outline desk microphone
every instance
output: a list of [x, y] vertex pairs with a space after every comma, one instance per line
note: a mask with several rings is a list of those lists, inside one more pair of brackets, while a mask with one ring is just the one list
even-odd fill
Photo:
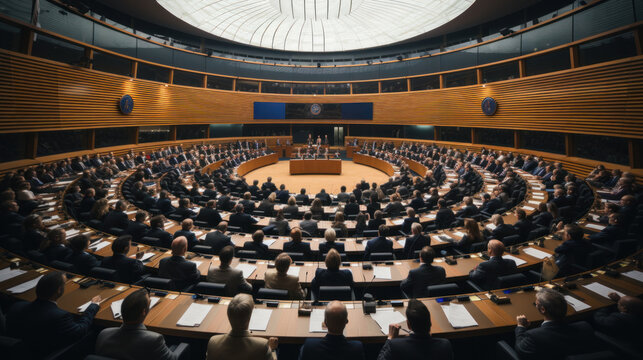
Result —
[[376, 303], [373, 296], [369, 293], [366, 292], [372, 284], [375, 278], [376, 278], [375, 274], [374, 274], [371, 280], [365, 289], [362, 301], [363, 309], [364, 314], [368, 314], [375, 313], [376, 311]]

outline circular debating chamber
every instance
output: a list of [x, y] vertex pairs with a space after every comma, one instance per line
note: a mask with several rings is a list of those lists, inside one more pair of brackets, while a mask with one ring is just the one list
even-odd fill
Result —
[[0, 10], [0, 356], [4, 359], [259, 359], [302, 360], [537, 359], [643, 359], [643, 0], [238, 0], [2, 0]]

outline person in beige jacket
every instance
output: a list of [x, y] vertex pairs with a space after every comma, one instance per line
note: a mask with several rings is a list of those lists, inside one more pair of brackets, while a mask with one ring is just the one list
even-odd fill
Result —
[[288, 290], [289, 299], [299, 300], [304, 299], [305, 295], [299, 282], [299, 276], [294, 275], [290, 275], [287, 273], [292, 261], [292, 260], [288, 254], [281, 252], [275, 260], [275, 269], [270, 269], [265, 272], [265, 284], [266, 288], [273, 289]]
[[231, 359], [238, 360], [277, 360], [276, 350], [278, 345], [278, 339], [273, 337], [267, 340], [262, 338], [252, 337], [248, 329], [250, 320], [254, 306], [253, 298], [247, 294], [238, 294], [231, 301], [228, 306], [227, 313], [228, 319], [231, 326], [231, 330], [228, 334], [216, 335], [211, 337], [208, 343], [206, 357], [207, 360]]
[[209, 282], [225, 284], [225, 288], [227, 296], [233, 296], [241, 292], [248, 293], [252, 293], [252, 286], [244, 279], [242, 271], [234, 268], [230, 268], [230, 264], [234, 255], [234, 250], [233, 246], [225, 246], [219, 253], [220, 266], [218, 268], [210, 266], [206, 279]]

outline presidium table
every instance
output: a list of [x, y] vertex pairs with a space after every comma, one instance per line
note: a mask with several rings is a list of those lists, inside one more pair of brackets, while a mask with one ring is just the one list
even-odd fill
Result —
[[291, 159], [289, 163], [290, 167], [290, 175], [305, 174], [327, 174], [340, 175], [342, 168], [342, 161], [339, 159]]

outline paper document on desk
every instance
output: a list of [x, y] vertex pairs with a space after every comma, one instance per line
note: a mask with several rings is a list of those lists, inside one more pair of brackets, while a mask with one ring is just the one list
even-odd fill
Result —
[[[142, 262], [144, 262], [148, 260], [155, 255], [157, 254], [153, 253], [149, 252], [151, 253], [144, 253], [141, 259], [138, 259]], [[131, 254], [130, 258], [136, 258], [136, 254], [132, 255]]]
[[540, 259], [544, 259], [553, 255], [537, 249], [536, 249], [532, 247], [528, 247], [523, 249], [524, 253], [530, 256]]
[[522, 209], [524, 209], [526, 211], [531, 211], [535, 210], [535, 208], [528, 206], [523, 206]]
[[374, 266], [373, 269], [373, 273], [375, 276], [375, 278], [381, 279], [385, 279], [389, 280], [392, 279], [390, 267], [380, 266]]
[[631, 270], [633, 271], [624, 272], [623, 275], [635, 280], [640, 281], [638, 282], [643, 282], [643, 272], [636, 270]]
[[89, 249], [94, 251], [95, 252], [100, 250], [112, 244], [110, 241], [102, 241], [94, 245], [93, 244], [89, 246]]
[[192, 303], [178, 321], [176, 326], [194, 327], [198, 327], [202, 322], [205, 318], [213, 306], [212, 305], [204, 304]]
[[606, 226], [601, 225], [597, 224], [593, 224], [589, 223], [590, 224], [586, 224], [586, 227], [592, 229], [599, 230], [597, 231], [602, 231]]
[[264, 239], [263, 242], [265, 245], [269, 247], [276, 242], [276, 239]]
[[238, 264], [235, 268], [242, 271], [243, 273], [243, 277], [246, 278], [250, 277], [257, 267], [255, 265], [249, 264]]
[[402, 225], [404, 223], [404, 219], [395, 219], [397, 220], [392, 220], [392, 223], [395, 225]]
[[406, 243], [406, 239], [401, 239], [396, 241], [402, 246], [403, 247], [404, 247]]
[[386, 308], [384, 309], [380, 308], [374, 313], [369, 315], [374, 319], [381, 329], [382, 333], [387, 334], [388, 330], [390, 324], [396, 324], [407, 320], [401, 312], [396, 311], [392, 308]]
[[524, 260], [511, 255], [502, 255], [503, 259], [507, 259], [514, 260], [516, 264], [516, 266], [520, 266], [527, 263], [528, 262]]
[[[124, 299], [113, 301], [110, 305], [114, 318], [114, 319], [118, 319], [121, 318], [121, 307]], [[160, 300], [160, 297], [156, 297], [152, 296], [154, 297], [150, 297], [150, 309], [154, 307]]]
[[272, 311], [271, 309], [265, 309], [255, 308], [252, 313], [250, 320], [249, 326], [249, 330], [254, 331], [266, 331], [270, 318]]
[[625, 294], [605, 286], [597, 282], [596, 282], [588, 284], [582, 286], [591, 291], [604, 297], [609, 298], [607, 294], [614, 292], [620, 296], [625, 296]]
[[485, 228], [489, 230], [490, 231], [496, 230], [495, 229], [496, 227], [497, 226], [491, 223], [490, 223], [486, 225], [485, 224]]
[[288, 275], [297, 276], [298, 278], [301, 267], [294, 267], [290, 266], [287, 272]]
[[11, 288], [7, 289], [7, 291], [14, 294], [18, 294], [23, 293], [35, 287], [40, 279], [44, 276], [42, 275], [34, 279], [15, 286]]
[[564, 297], [568, 304], [577, 312], [587, 309], [591, 308], [591, 306], [571, 296], [567, 295], [564, 296]]
[[449, 322], [454, 329], [469, 327], [478, 326], [478, 324], [468, 311], [464, 305], [460, 304], [451, 303], [448, 305], [442, 305], [441, 307], [445, 314]]
[[204, 262], [200, 261], [190, 261], [194, 263], [195, 263], [197, 268]]
[[311, 333], [324, 333], [328, 330], [324, 328], [323, 325], [325, 314], [325, 309], [313, 309], [311, 315], [310, 314], [309, 331]]
[[466, 234], [460, 231], [457, 231], [452, 234], [455, 236], [457, 236], [461, 238]]
[[1, 270], [0, 271], [0, 282], [2, 282], [26, 273], [26, 271], [17, 269], [12, 269], [8, 267]]

